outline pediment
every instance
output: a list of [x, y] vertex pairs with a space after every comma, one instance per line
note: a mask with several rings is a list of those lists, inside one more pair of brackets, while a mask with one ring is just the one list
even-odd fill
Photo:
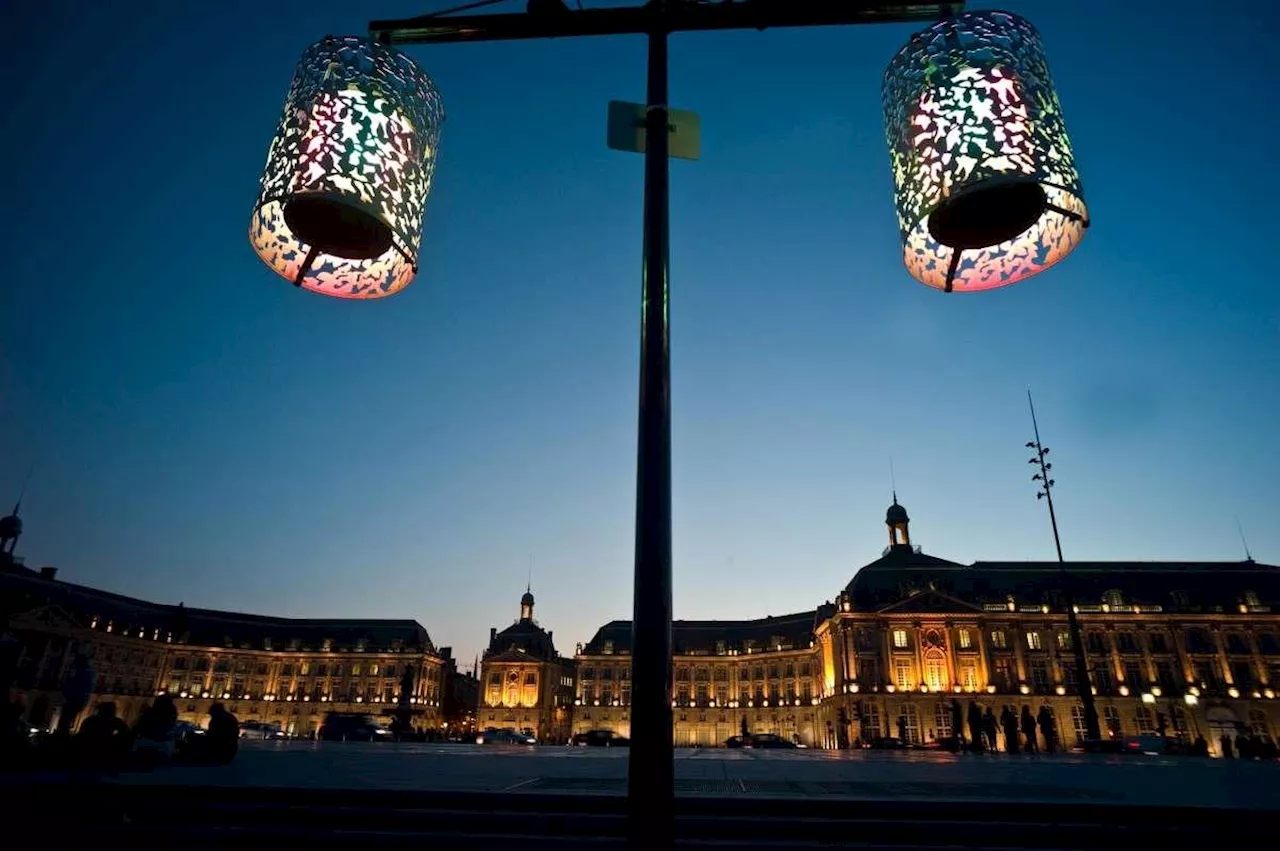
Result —
[[78, 631], [84, 626], [65, 610], [56, 604], [49, 604], [12, 616], [9, 620], [9, 629], [14, 630], [57, 631]]
[[936, 590], [930, 589], [918, 592], [878, 610], [882, 613], [958, 614], [983, 613], [983, 608]]

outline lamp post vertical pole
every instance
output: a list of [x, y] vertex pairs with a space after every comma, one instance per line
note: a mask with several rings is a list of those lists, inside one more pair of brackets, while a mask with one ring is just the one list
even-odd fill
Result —
[[629, 833], [633, 842], [648, 848], [670, 847], [674, 834], [674, 780], [671, 695], [672, 596], [670, 388], [668, 292], [669, 226], [668, 114], [668, 35], [657, 15], [648, 37], [647, 103], [644, 166], [644, 219], [634, 595], [633, 611], [631, 737], [628, 772]]
[[1101, 738], [1100, 726], [1092, 691], [1092, 686], [1082, 634], [1077, 613], [1074, 594], [1070, 588], [1071, 580], [1066, 569], [1052, 497], [1053, 480], [1049, 477], [1049, 465], [1045, 459], [1047, 452], [1041, 442], [1031, 393], [1028, 389], [1028, 402], [1033, 424], [1034, 442], [1027, 446], [1035, 449], [1036, 455], [1030, 460], [1038, 465], [1040, 472], [1037, 477], [1043, 488], [1041, 495], [1046, 498], [1060, 571], [1060, 576], [1065, 598], [1069, 630], [1077, 672], [1077, 685], [1085, 716], [1086, 734], [1089, 739], [1096, 740]]

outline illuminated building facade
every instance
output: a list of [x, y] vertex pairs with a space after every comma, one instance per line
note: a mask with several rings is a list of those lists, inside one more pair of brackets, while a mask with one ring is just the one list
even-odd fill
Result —
[[534, 596], [528, 588], [520, 600], [520, 616], [514, 623], [501, 631], [491, 627], [489, 645], [481, 660], [481, 700], [477, 715], [477, 728], [512, 728], [532, 733], [541, 742], [559, 742], [567, 740], [570, 731], [574, 678], [572, 661], [561, 657], [555, 649], [552, 632], [542, 628], [534, 619]]
[[414, 620], [288, 619], [157, 604], [57, 580], [55, 568], [31, 571], [8, 553], [0, 557], [0, 592], [5, 620], [5, 676], [12, 692], [23, 699], [32, 726], [54, 728], [63, 706], [63, 687], [79, 655], [86, 657], [94, 674], [93, 694], [81, 717], [101, 702], [114, 701], [119, 715], [129, 724], [161, 693], [173, 696], [180, 719], [206, 725], [212, 703], [221, 702], [242, 721], [274, 722], [296, 736], [315, 731], [328, 711], [366, 712], [390, 723], [406, 668], [413, 673], [413, 726], [434, 729], [440, 725], [447, 657], [435, 649], [426, 630]]
[[[808, 612], [750, 621], [676, 621], [673, 628], [675, 739], [678, 745], [716, 745], [742, 730], [775, 733], [813, 747], [844, 747], [902, 734], [919, 745], [952, 737], [951, 700], [957, 700], [966, 719], [970, 701], [1000, 717], [1004, 706], [1038, 715], [1043, 706], [1054, 716], [1058, 741], [1072, 744], [1085, 730], [1063, 594], [1064, 577], [1058, 562], [976, 562], [967, 566], [929, 555], [911, 543], [907, 511], [895, 500], [885, 516], [890, 541], [881, 558], [863, 567], [833, 601]], [[1280, 568], [1251, 561], [1220, 563], [1148, 562], [1076, 562], [1065, 565], [1077, 608], [1102, 730], [1121, 736], [1165, 732], [1191, 739], [1202, 734], [1217, 752], [1222, 738], [1250, 734], [1276, 741], [1280, 717]], [[576, 655], [575, 731], [604, 727], [628, 735], [630, 622], [605, 624]]]

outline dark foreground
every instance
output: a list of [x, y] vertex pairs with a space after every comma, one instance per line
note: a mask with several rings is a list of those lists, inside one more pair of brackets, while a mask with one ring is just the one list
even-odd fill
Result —
[[[625, 750], [288, 743], [245, 748], [232, 766], [217, 768], [176, 767], [104, 778], [86, 774], [9, 778], [2, 791], [11, 810], [38, 825], [43, 847], [95, 849], [313, 847], [510, 848], [514, 842], [530, 847], [611, 848], [624, 845], [623, 803]], [[1280, 769], [1270, 764], [1158, 758], [1014, 757], [690, 750], [678, 752], [678, 848], [800, 849], [834, 845], [868, 848], [1063, 848], [1118, 849], [1188, 847], [1271, 838], [1280, 804]]]

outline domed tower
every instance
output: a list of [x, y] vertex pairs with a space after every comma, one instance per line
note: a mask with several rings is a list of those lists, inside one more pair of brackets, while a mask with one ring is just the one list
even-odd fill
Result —
[[909, 519], [906, 509], [898, 503], [895, 490], [893, 497], [893, 502], [886, 512], [886, 524], [889, 530], [890, 548], [896, 548], [901, 547], [910, 548], [909, 529]]
[[531, 586], [527, 586], [526, 591], [521, 597], [520, 606], [520, 621], [525, 622], [532, 622], [533, 618], [534, 602], [534, 597], [531, 592]]
[[23, 525], [19, 515], [21, 500], [18, 501], [11, 514], [0, 519], [0, 553], [12, 555], [18, 539], [22, 535]]

